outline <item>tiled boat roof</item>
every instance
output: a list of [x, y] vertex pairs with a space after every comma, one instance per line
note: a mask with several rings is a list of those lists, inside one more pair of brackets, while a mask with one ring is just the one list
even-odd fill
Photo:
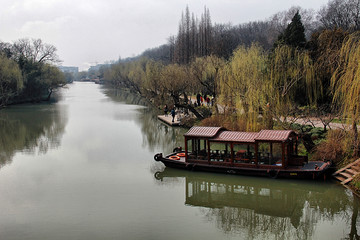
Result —
[[255, 143], [255, 137], [259, 134], [255, 132], [245, 132], [227, 131], [223, 131], [219, 133], [218, 136], [210, 140], [216, 141], [233, 142]]
[[291, 130], [262, 130], [259, 132], [246, 132], [228, 131], [221, 127], [207, 127], [193, 126], [188, 132], [183, 135], [186, 137], [211, 138], [212, 141], [229, 142], [255, 143], [255, 141], [285, 141], [289, 138], [291, 134], [295, 134], [295, 132]]
[[225, 130], [224, 128], [220, 127], [205, 127], [193, 126], [188, 132], [184, 134], [184, 136], [189, 137], [197, 137], [210, 138], [215, 137], [217, 133], [221, 130]]
[[289, 138], [292, 133], [296, 133], [294, 131], [290, 130], [261, 130], [258, 134], [255, 140], [260, 141], [285, 141]]

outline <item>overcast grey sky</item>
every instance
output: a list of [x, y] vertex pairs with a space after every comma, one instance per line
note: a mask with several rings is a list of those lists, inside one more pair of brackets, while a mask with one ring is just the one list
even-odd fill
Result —
[[211, 17], [213, 23], [228, 23], [237, 24], [257, 20], [263, 20], [280, 11], [287, 10], [293, 6], [299, 6], [306, 9], [313, 9], [317, 11], [329, 0], [191, 0], [62, 0], [0, 0], [0, 41], [11, 42], [21, 38], [40, 38], [45, 42], [57, 47], [59, 56], [65, 66], [78, 66], [82, 70], [86, 69], [92, 64], [138, 55], [147, 49], [159, 46], [167, 42], [168, 36], [176, 34], [182, 13], [188, 5], [191, 12], [200, 17], [205, 6], [209, 8]]

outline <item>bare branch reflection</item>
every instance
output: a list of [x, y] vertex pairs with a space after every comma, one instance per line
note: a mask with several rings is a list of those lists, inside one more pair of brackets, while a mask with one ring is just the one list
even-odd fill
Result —
[[114, 101], [123, 103], [128, 104], [136, 105], [149, 106], [147, 107], [138, 109], [139, 113], [139, 118], [135, 120], [140, 127], [143, 135], [143, 147], [147, 148], [152, 152], [159, 148], [164, 152], [170, 152], [177, 146], [183, 145], [183, 135], [186, 131], [185, 129], [177, 127], [170, 127], [157, 120], [157, 114], [160, 114], [160, 110], [159, 112], [148, 104], [141, 96], [125, 90], [119, 89], [108, 89], [104, 88], [104, 91], [107, 96]]

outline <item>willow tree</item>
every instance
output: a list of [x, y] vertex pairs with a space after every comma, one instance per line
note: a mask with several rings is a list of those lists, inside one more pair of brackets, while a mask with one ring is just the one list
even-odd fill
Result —
[[146, 77], [146, 64], [148, 60], [145, 58], [141, 58], [135, 61], [125, 62], [121, 62], [113, 65], [108, 69], [104, 73], [104, 78], [109, 81], [111, 81], [114, 86], [128, 89], [132, 91], [141, 95], [142, 93], [144, 80]]
[[311, 55], [314, 60], [314, 64], [316, 77], [322, 83], [323, 89], [323, 97], [318, 99], [318, 103], [322, 104], [326, 104], [331, 103], [333, 97], [330, 84], [331, 78], [333, 74], [339, 65], [339, 61], [340, 51], [344, 40], [349, 34], [341, 29], [335, 29], [333, 30], [324, 30], [320, 32], [317, 32], [312, 35], [308, 45], [310, 49]]
[[189, 110], [199, 119], [201, 120], [205, 117], [200, 113], [190, 104], [188, 94], [193, 92], [195, 88], [194, 82], [190, 79], [188, 73], [187, 66], [176, 64], [170, 64], [163, 68], [161, 74], [161, 79], [160, 83], [161, 85], [162, 93], [166, 98], [166, 96], [170, 97], [173, 103], [177, 107], [184, 108]]
[[61, 70], [57, 67], [50, 64], [45, 64], [42, 66], [41, 73], [41, 81], [46, 87], [48, 95], [47, 96], [47, 100], [50, 100], [51, 95], [53, 91], [57, 89], [65, 86], [67, 82], [66, 82], [64, 73], [60, 71]]
[[23, 78], [20, 70], [17, 64], [12, 60], [1, 54], [0, 55], [0, 107], [5, 106], [11, 98], [12, 98], [18, 94], [23, 87]]
[[225, 60], [214, 55], [212, 55], [205, 57], [197, 58], [191, 63], [189, 69], [188, 67], [189, 73], [189, 77], [194, 81], [195, 86], [197, 84], [196, 89], [206, 95], [213, 96], [214, 105], [217, 106], [216, 101], [218, 93], [219, 77], [219, 72], [225, 64]]
[[143, 91], [147, 98], [157, 100], [164, 100], [163, 97], [161, 86], [160, 81], [161, 83], [161, 73], [164, 67], [162, 63], [158, 61], [150, 60], [146, 63], [145, 78], [143, 84]]
[[128, 79], [130, 80], [130, 84], [135, 91], [141, 95], [143, 95], [143, 85], [145, 81], [146, 77], [146, 67], [148, 60], [147, 58], [140, 58], [139, 60], [128, 63], [130, 64], [130, 70], [128, 74]]
[[307, 51], [284, 45], [276, 48], [270, 58], [268, 77], [266, 81], [266, 87], [268, 106], [269, 110], [274, 118], [281, 124], [283, 128], [287, 128], [289, 118], [293, 120], [298, 106], [315, 104], [318, 95], [321, 90], [321, 83], [317, 82], [314, 73], [314, 68], [312, 60]]
[[358, 158], [360, 154], [357, 124], [360, 116], [360, 32], [356, 32], [347, 37], [342, 46], [340, 53], [340, 61], [339, 66], [334, 73], [331, 80], [331, 85], [334, 92], [334, 101], [341, 106], [342, 112], [345, 118], [352, 122], [351, 123], [353, 134], [354, 149], [353, 156]]
[[224, 66], [220, 74], [220, 102], [225, 111], [236, 112], [239, 118], [246, 121], [246, 129], [242, 130], [257, 130], [258, 126], [259, 116], [264, 105], [263, 83], [266, 64], [266, 56], [263, 49], [254, 43], [250, 48], [242, 46], [237, 49], [228, 64]]

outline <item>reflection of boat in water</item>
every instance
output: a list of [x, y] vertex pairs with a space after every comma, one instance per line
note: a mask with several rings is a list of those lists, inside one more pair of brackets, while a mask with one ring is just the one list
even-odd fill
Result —
[[242, 175], [267, 176], [275, 178], [279, 177], [288, 178], [302, 178], [313, 179], [325, 177], [326, 172], [330, 166], [330, 162], [325, 162], [319, 161], [313, 162], [309, 162], [306, 157], [298, 155], [298, 136], [294, 131], [288, 130], [263, 130], [259, 132], [241, 132], [227, 131], [223, 128], [219, 127], [193, 127], [184, 135], [185, 139], [185, 151], [174, 151], [174, 153], [164, 156], [160, 153], [154, 156], [155, 160], [163, 162], [168, 167], [197, 171], [216, 172]]
[[[327, 218], [332, 221], [339, 216], [349, 214], [345, 209], [351, 208], [351, 199], [340, 186], [326, 182], [315, 183], [307, 181], [283, 181], [243, 176], [228, 176], [204, 173], [196, 173], [169, 168], [165, 168], [163, 172], [155, 172], [155, 178], [159, 180], [159, 183], [164, 184], [184, 178], [185, 182], [185, 204], [189, 206], [200, 207], [200, 211], [209, 219], [213, 220], [223, 229], [230, 232], [239, 231], [252, 235], [242, 239], [258, 238], [262, 234], [273, 234], [279, 239], [295, 234], [300, 239], [311, 239], [318, 224], [321, 224], [321, 219]], [[359, 209], [353, 209], [357, 213]]]

